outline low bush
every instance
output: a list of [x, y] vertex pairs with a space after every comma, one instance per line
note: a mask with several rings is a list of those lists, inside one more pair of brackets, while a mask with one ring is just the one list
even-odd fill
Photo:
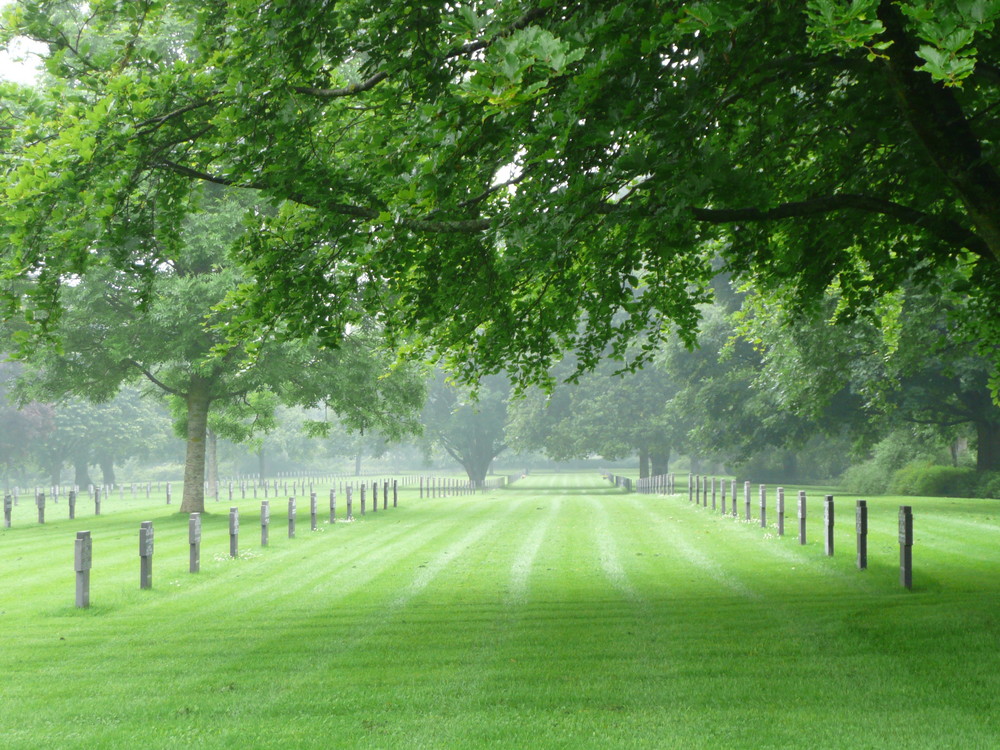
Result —
[[1000, 471], [986, 472], [979, 475], [978, 481], [976, 487], [976, 496], [986, 498], [1000, 499]]
[[862, 495], [877, 495], [886, 493], [889, 485], [890, 473], [886, 472], [877, 462], [871, 460], [849, 467], [842, 476], [839, 483], [847, 492]]
[[888, 485], [888, 494], [942, 497], [977, 497], [977, 484], [979, 477], [974, 469], [965, 467], [957, 467], [931, 464], [926, 462], [912, 462], [893, 473]]

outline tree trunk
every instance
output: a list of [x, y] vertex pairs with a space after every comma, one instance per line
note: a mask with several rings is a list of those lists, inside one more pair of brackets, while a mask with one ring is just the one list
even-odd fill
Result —
[[53, 460], [48, 467], [48, 472], [53, 486], [57, 486], [61, 484], [61, 480], [63, 461], [61, 460]]
[[649, 469], [649, 450], [645, 447], [641, 447], [639, 450], [639, 470], [640, 478], [646, 478], [650, 476]]
[[110, 455], [101, 455], [98, 460], [99, 465], [102, 471], [102, 479], [105, 486], [112, 487], [116, 485], [116, 479], [114, 469], [114, 458]]
[[258, 452], [258, 470], [259, 474], [258, 481], [258, 486], [264, 482], [266, 475], [266, 464], [265, 449], [263, 444]]
[[782, 481], [786, 482], [790, 482], [798, 479], [798, 457], [796, 453], [792, 451], [783, 451], [782, 458], [782, 466], [783, 476]]
[[989, 421], [976, 422], [977, 436], [977, 471], [981, 472], [990, 471], [1000, 471], [1000, 423]]
[[653, 476], [662, 476], [669, 473], [669, 461], [670, 449], [663, 449], [661, 450], [655, 450], [650, 452], [650, 471]]
[[359, 452], [355, 457], [355, 463], [354, 476], [361, 476], [362, 456]]
[[211, 401], [210, 388], [210, 380], [194, 374], [186, 397], [187, 407], [187, 437], [183, 497], [180, 509], [181, 513], [205, 512], [204, 493], [207, 423]]
[[74, 457], [73, 461], [75, 473], [74, 476], [74, 483], [83, 490], [94, 483], [89, 474], [89, 460], [85, 457]]
[[218, 469], [217, 446], [217, 435], [211, 430], [207, 430], [206, 458], [206, 467], [209, 495], [218, 501]]

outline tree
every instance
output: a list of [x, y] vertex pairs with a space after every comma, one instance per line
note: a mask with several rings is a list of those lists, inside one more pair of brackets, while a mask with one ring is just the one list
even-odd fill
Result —
[[19, 368], [16, 362], [0, 362], [0, 460], [3, 464], [5, 488], [9, 488], [12, 474], [16, 477], [24, 477], [25, 466], [31, 461], [37, 446], [49, 436], [53, 428], [53, 414], [51, 406], [37, 402], [30, 402], [19, 406], [14, 403], [11, 388]]
[[481, 380], [474, 393], [449, 381], [445, 374], [439, 371], [431, 382], [423, 415], [424, 435], [461, 465], [474, 485], [479, 486], [485, 479], [493, 460], [507, 448], [505, 430], [510, 384], [504, 376], [490, 376]]
[[[784, 306], [752, 296], [743, 325], [743, 334], [757, 342], [764, 359], [763, 369], [783, 410], [814, 419], [849, 398], [856, 404], [852, 429], [872, 442], [900, 424], [936, 428], [944, 443], [953, 441], [956, 426], [971, 426], [974, 431], [978, 471], [1000, 471], [1000, 407], [992, 402], [988, 385], [989, 363], [956, 329], [953, 320], [967, 316], [964, 297], [943, 290], [933, 294], [909, 284], [897, 293], [881, 300], [863, 319], [835, 327], [829, 319], [838, 311], [840, 299], [832, 294], [827, 297], [824, 315], [812, 320], [788, 320], [789, 312]], [[868, 421], [868, 431], [859, 423]], [[843, 413], [832, 415], [843, 420]]]
[[[91, 267], [78, 283], [62, 291], [63, 308], [52, 331], [59, 338], [24, 354], [31, 367], [26, 391], [36, 397], [75, 393], [97, 401], [109, 399], [123, 383], [144, 379], [173, 401], [178, 427], [187, 444], [181, 512], [203, 511], [207, 436], [210, 412], [226, 409], [217, 426], [225, 436], [244, 440], [256, 428], [272, 426], [273, 411], [279, 402], [328, 406], [346, 421], [385, 423], [388, 431], [406, 423], [406, 410], [417, 409], [422, 391], [404, 367], [388, 374], [388, 360], [375, 346], [374, 328], [358, 326], [337, 350], [321, 351], [310, 341], [256, 342], [252, 364], [246, 362], [247, 350], [230, 348], [222, 355], [214, 351], [224, 338], [215, 326], [225, 326], [225, 315], [212, 315], [212, 310], [243, 278], [226, 260], [225, 249], [230, 238], [242, 230], [242, 218], [254, 197], [209, 187], [199, 210], [188, 213], [176, 244], [151, 273], [123, 270], [107, 263]], [[135, 266], [154, 261], [141, 245], [137, 248], [111, 248], [110, 252], [125, 252]], [[85, 468], [90, 455], [80, 457]], [[397, 406], [401, 414], [390, 413]]]
[[97, 238], [173, 235], [178, 199], [200, 181], [252, 187], [283, 204], [238, 249], [253, 278], [233, 294], [232, 340], [254, 340], [261, 328], [340, 341], [359, 311], [340, 302], [348, 291], [384, 312], [389, 331], [415, 334], [411, 348], [438, 347], [467, 378], [510, 367], [524, 379], [543, 379], [560, 351], [576, 349], [580, 368], [591, 368], [606, 348], [623, 357], [634, 338], [646, 342], [633, 367], [677, 330], [691, 344], [715, 259], [720, 253], [731, 273], [766, 286], [790, 285], [795, 303], [806, 308], [836, 282], [849, 310], [896, 289], [914, 268], [928, 286], [957, 263], [965, 264], [966, 339], [981, 341], [996, 374], [1000, 333], [1000, 187], [995, 152], [999, 4], [995, 0], [929, 5], [919, 0], [671, 2], [587, 2], [381, 3], [251, 3], [155, 2], [76, 4], [65, 0], [21, 0], [6, 18], [9, 31], [49, 43], [45, 111], [16, 126], [4, 213], [11, 272], [37, 274], [45, 291], [33, 301], [52, 310], [60, 279], [89, 265]]
[[[675, 412], [672, 400], [679, 387], [668, 372], [652, 363], [637, 372], [617, 373], [614, 363], [604, 362], [593, 372], [579, 378], [576, 383], [557, 385], [550, 394], [538, 389], [513, 406], [509, 427], [512, 442], [520, 449], [542, 450], [551, 459], [560, 461], [599, 455], [608, 460], [616, 460], [638, 454], [641, 477], [668, 473], [671, 450], [683, 443], [685, 431]], [[554, 373], [554, 379], [561, 380], [571, 372], [574, 365], [570, 362], [561, 365], [562, 373]]]

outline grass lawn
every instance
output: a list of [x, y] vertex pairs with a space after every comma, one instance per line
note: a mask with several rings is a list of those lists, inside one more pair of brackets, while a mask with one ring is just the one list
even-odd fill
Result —
[[[1, 748], [610, 748], [987, 748], [1000, 745], [1000, 501], [870, 498], [869, 570], [854, 567], [854, 498], [837, 496], [837, 555], [823, 555], [821, 494], [810, 493], [809, 545], [797, 544], [794, 488], [787, 488], [786, 535], [688, 504], [686, 490], [674, 497], [620, 494], [593, 475], [536, 475], [488, 495], [419, 500], [415, 490], [401, 491], [399, 507], [310, 532], [308, 504], [300, 499], [296, 539], [287, 539], [284, 499], [273, 500], [269, 548], [259, 547], [259, 500], [235, 501], [241, 508], [241, 559], [228, 559], [228, 502], [215, 504], [204, 518], [201, 573], [188, 574], [187, 519], [158, 501], [107, 501], [99, 519], [82, 500], [76, 521], [65, 520], [65, 501], [48, 508], [46, 526], [37, 525], [32, 500], [22, 498], [12, 530], [0, 530], [0, 744]], [[88, 528], [94, 539], [91, 609], [74, 608], [73, 537]], [[898, 583], [897, 509], [901, 503], [915, 507], [914, 589], [906, 592]], [[142, 519], [155, 521], [153, 590], [139, 591], [138, 528]]]

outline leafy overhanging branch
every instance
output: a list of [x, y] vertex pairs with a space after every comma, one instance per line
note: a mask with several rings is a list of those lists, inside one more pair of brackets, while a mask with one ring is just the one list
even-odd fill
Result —
[[691, 207], [692, 215], [698, 220], [716, 224], [729, 223], [772, 221], [820, 215], [846, 210], [856, 210], [889, 216], [907, 224], [917, 226], [953, 246], [966, 249], [989, 260], [994, 258], [987, 243], [979, 236], [956, 222], [891, 201], [861, 194], [839, 194], [800, 201], [789, 202], [765, 209], [749, 207], [725, 209]]

